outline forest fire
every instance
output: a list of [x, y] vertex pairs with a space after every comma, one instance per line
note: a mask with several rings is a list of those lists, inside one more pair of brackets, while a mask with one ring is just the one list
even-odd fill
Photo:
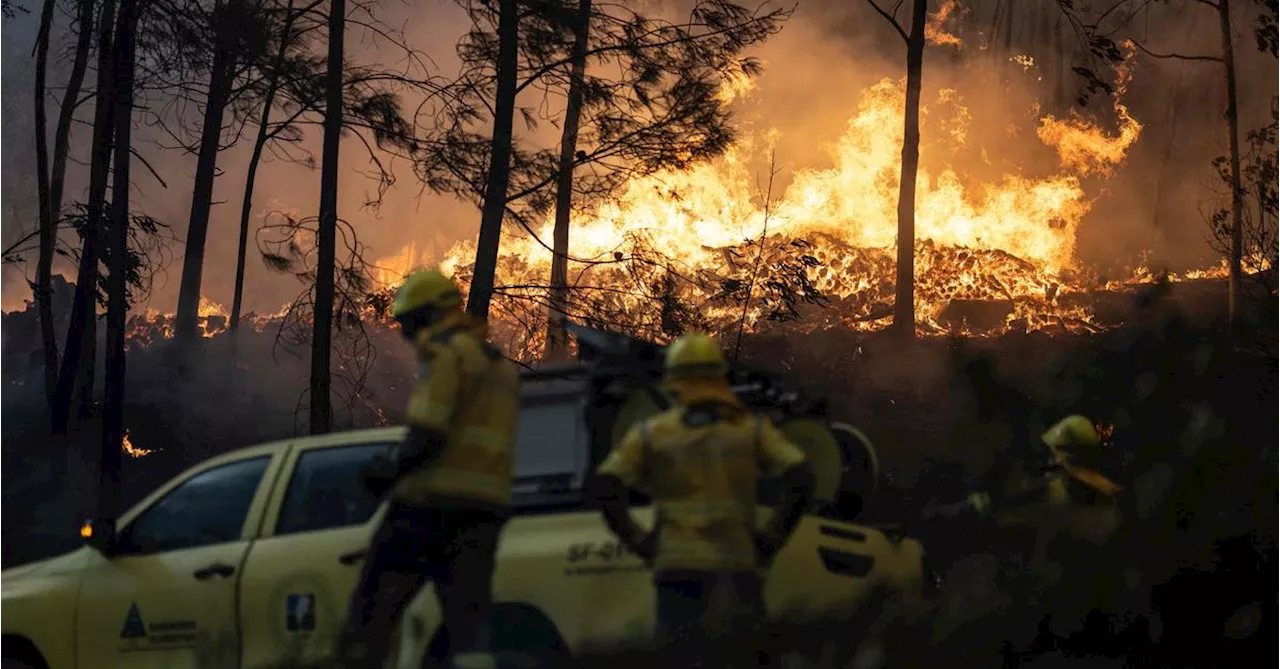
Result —
[[[757, 145], [748, 139], [717, 161], [630, 181], [617, 198], [575, 218], [570, 235], [569, 316], [650, 337], [666, 330], [674, 302], [700, 327], [719, 331], [739, 325], [756, 332], [762, 321], [796, 321], [787, 327], [802, 330], [834, 326], [869, 332], [889, 325], [893, 303], [898, 182], [902, 134], [903, 82], [886, 78], [864, 92], [832, 152], [832, 166], [797, 170], [783, 194], [759, 193], [748, 165]], [[1093, 202], [1082, 186], [1081, 177], [1113, 174], [1143, 130], [1121, 98], [1131, 74], [1127, 60], [1119, 69], [1114, 109], [1119, 128], [1111, 132], [1076, 115], [1062, 119], [1036, 112], [1026, 132], [1058, 156], [1057, 172], [1037, 177], [1014, 171], [983, 183], [938, 157], [970, 155], [971, 115], [958, 91], [943, 88], [922, 102], [922, 166], [917, 180], [915, 285], [917, 330], [923, 335], [987, 336], [1015, 330], [1096, 331], [1103, 329], [1083, 295], [1097, 290], [1114, 291], [1157, 278], [1143, 265], [1124, 279], [1104, 281], [1091, 276], [1076, 258], [1076, 233]], [[549, 217], [533, 237], [508, 229], [498, 267], [494, 317], [520, 356], [532, 360], [540, 350], [550, 276], [552, 223]], [[465, 284], [470, 281], [474, 242], [463, 240], [437, 259], [419, 253], [413, 244], [373, 263], [370, 280], [375, 289], [392, 289], [412, 268], [437, 261]], [[151, 311], [135, 319], [131, 344], [172, 337], [172, 317]], [[202, 297], [199, 323], [205, 338], [226, 330], [226, 309]], [[290, 304], [275, 313], [245, 318], [259, 332], [286, 317]], [[1223, 265], [1172, 279], [1226, 276]], [[368, 322], [386, 315], [369, 313]]]
[[[831, 168], [798, 170], [786, 192], [766, 209], [746, 166], [749, 146], [686, 172], [664, 173], [629, 183], [619, 200], [596, 208], [594, 215], [573, 221], [570, 247], [570, 283], [577, 286], [579, 312], [596, 314], [604, 303], [632, 329], [651, 329], [663, 296], [652, 287], [673, 278], [679, 300], [696, 308], [712, 327], [731, 325], [744, 315], [742, 301], [726, 300], [723, 287], [762, 254], [762, 269], [785, 267], [788, 254], [797, 255], [813, 286], [831, 301], [839, 325], [869, 331], [887, 326], [892, 305], [903, 87], [901, 80], [885, 79], [865, 92], [834, 149]], [[1117, 96], [1118, 133], [1110, 133], [1076, 116], [1064, 120], [1039, 114], [1036, 137], [1059, 154], [1060, 172], [1041, 178], [1011, 173], [994, 182], [974, 184], [957, 167], [922, 168], [917, 183], [916, 316], [920, 334], [956, 333], [956, 324], [945, 317], [948, 306], [959, 301], [994, 301], [1008, 305], [1003, 323], [982, 333], [961, 324], [959, 334], [995, 334], [1014, 328], [1095, 329], [1087, 306], [1062, 302], [1064, 295], [1105, 288], [1086, 277], [1075, 257], [1076, 232], [1092, 203], [1079, 182], [1083, 174], [1108, 173], [1121, 163], [1142, 129]], [[923, 154], [947, 155], [966, 148], [970, 117], [958, 92], [945, 88], [925, 102]], [[552, 254], [542, 245], [552, 237], [552, 222], [545, 223], [534, 238], [507, 239], [499, 266], [498, 286], [546, 286]], [[466, 241], [449, 250], [442, 266], [467, 278], [475, 245]], [[753, 298], [744, 313], [748, 331], [769, 315], [770, 307]], [[519, 287], [506, 294], [545, 305], [545, 289]], [[829, 324], [829, 316], [804, 321]], [[791, 242], [799, 239], [805, 243], [799, 251]], [[391, 265], [403, 265], [403, 252]]]

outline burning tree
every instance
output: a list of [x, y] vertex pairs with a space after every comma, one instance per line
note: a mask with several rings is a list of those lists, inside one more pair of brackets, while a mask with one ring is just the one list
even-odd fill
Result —
[[[1273, 96], [1271, 106], [1271, 121], [1268, 125], [1249, 131], [1245, 139], [1246, 150], [1242, 153], [1240, 173], [1244, 190], [1238, 203], [1231, 197], [1233, 180], [1227, 156], [1218, 157], [1213, 163], [1226, 192], [1219, 192], [1214, 207], [1206, 217], [1211, 233], [1210, 245], [1228, 258], [1238, 242], [1242, 274], [1257, 281], [1263, 290], [1265, 303], [1273, 307], [1277, 290], [1277, 247], [1280, 242], [1280, 224], [1278, 220], [1277, 173], [1277, 135], [1278, 125], [1277, 98]], [[1240, 205], [1238, 239], [1232, 214], [1234, 204]], [[1275, 336], [1269, 332], [1263, 338], [1268, 344]]]
[[[497, 10], [466, 3], [475, 27], [458, 47], [465, 68], [457, 83], [460, 103], [442, 108], [436, 118], [444, 129], [420, 165], [420, 175], [431, 188], [464, 197], [482, 206], [482, 221], [467, 308], [487, 316], [497, 263], [501, 223], [505, 215], [515, 220], [535, 239], [554, 238], [552, 311], [558, 311], [570, 289], [567, 276], [569, 211], [576, 197], [579, 207], [605, 198], [631, 178], [664, 169], [684, 167], [724, 152], [733, 137], [725, 106], [732, 97], [732, 87], [758, 71], [757, 62], [740, 56], [743, 50], [775, 33], [791, 11], [760, 8], [754, 12], [724, 0], [696, 2], [687, 19], [678, 23], [647, 16], [618, 5], [540, 3], [524, 9], [519, 3], [500, 3]], [[541, 112], [541, 118], [565, 123], [558, 149], [526, 149], [511, 138], [517, 99], [523, 92], [541, 96], [538, 108], [554, 107], [548, 99], [566, 94], [572, 102], [562, 114]], [[558, 219], [546, 231], [534, 232], [534, 221], [555, 205]], [[492, 108], [492, 130], [488, 137], [471, 129]], [[531, 106], [519, 109], [530, 129], [540, 120]]]

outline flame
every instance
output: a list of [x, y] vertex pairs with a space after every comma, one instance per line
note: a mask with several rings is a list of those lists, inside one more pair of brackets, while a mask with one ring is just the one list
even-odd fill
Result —
[[[134, 347], [146, 348], [161, 340], [174, 338], [175, 332], [175, 315], [170, 312], [162, 312], [153, 308], [148, 308], [141, 314], [136, 314], [130, 317], [127, 325], [126, 342], [126, 350], [130, 350]], [[226, 331], [229, 323], [229, 312], [219, 303], [202, 295], [198, 303], [197, 318], [197, 326], [202, 337], [211, 338]]]
[[936, 12], [927, 15], [925, 27], [925, 36], [927, 43], [935, 45], [943, 45], [963, 47], [964, 43], [961, 38], [945, 30], [944, 26], [949, 20], [961, 18], [969, 10], [958, 0], [942, 0]]
[[[899, 165], [902, 139], [903, 80], [885, 79], [864, 92], [841, 137], [831, 149], [833, 166], [800, 170], [766, 215], [748, 167], [750, 141], [726, 154], [721, 160], [630, 182], [616, 201], [599, 206], [591, 216], [575, 221], [570, 238], [570, 256], [602, 264], [570, 263], [570, 277], [580, 285], [631, 288], [657, 282], [661, 273], [635, 266], [634, 259], [659, 249], [687, 276], [709, 270], [722, 274], [732, 254], [756, 256], [763, 236], [771, 263], [788, 238], [802, 238], [812, 245], [806, 254], [818, 263], [812, 272], [814, 285], [839, 306], [838, 323], [862, 330], [883, 328], [892, 309]], [[994, 183], [970, 184], [948, 165], [929, 169], [922, 165], [917, 178], [916, 227], [916, 315], [923, 334], [953, 331], [944, 312], [953, 303], [996, 299], [1008, 304], [1002, 328], [1019, 324], [1032, 329], [1068, 321], [1088, 326], [1089, 316], [1082, 308], [1056, 304], [1056, 297], [1084, 288], [1073, 281], [1076, 230], [1090, 206], [1077, 176], [1069, 172], [1039, 178], [1009, 173]], [[958, 92], [944, 89], [921, 112], [925, 123], [942, 131], [926, 133], [921, 156], [937, 156], [965, 146], [969, 115]], [[550, 254], [539, 241], [524, 236], [505, 239], [497, 285], [544, 286], [549, 274]], [[714, 324], [726, 325], [740, 318], [742, 307], [717, 304], [710, 290], [686, 284], [680, 296]], [[633, 326], [653, 331], [656, 317], [641, 317], [647, 306], [652, 313], [653, 294], [609, 298]], [[451, 248], [443, 263], [468, 281], [475, 245], [468, 240]], [[768, 315], [753, 307], [745, 313], [745, 327], [753, 328]], [[550, 239], [553, 223], [549, 218], [537, 233], [542, 240]], [[744, 248], [744, 240], [753, 240], [757, 250]]]
[[1143, 126], [1131, 116], [1122, 99], [1133, 74], [1132, 60], [1136, 50], [1132, 42], [1125, 42], [1125, 59], [1117, 69], [1117, 83], [1113, 107], [1119, 123], [1119, 134], [1110, 136], [1100, 128], [1087, 122], [1073, 108], [1069, 119], [1058, 119], [1048, 114], [1041, 119], [1037, 134], [1043, 142], [1056, 148], [1062, 165], [1075, 170], [1082, 175], [1095, 174], [1102, 176], [1110, 176], [1125, 157], [1131, 146], [1137, 141]]
[[721, 73], [721, 81], [715, 96], [722, 104], [728, 104], [737, 99], [743, 98], [754, 92], [757, 88], [757, 81], [738, 68], [732, 68]]
[[128, 430], [126, 430], [123, 435], [122, 450], [131, 457], [138, 458], [154, 453], [157, 449], [146, 449], [135, 446], [131, 440]]

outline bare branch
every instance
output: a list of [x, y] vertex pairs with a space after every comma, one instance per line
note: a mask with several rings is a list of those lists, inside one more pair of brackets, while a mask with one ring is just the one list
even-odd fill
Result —
[[866, 0], [871, 7], [887, 21], [888, 21], [900, 36], [904, 42], [909, 42], [909, 36], [895, 17], [898, 8], [895, 6], [894, 14], [891, 14], [879, 6], [875, 0]]

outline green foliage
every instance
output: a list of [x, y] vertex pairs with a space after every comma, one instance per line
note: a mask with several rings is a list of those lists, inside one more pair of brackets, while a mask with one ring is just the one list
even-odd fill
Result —
[[[126, 305], [130, 306], [148, 300], [155, 276], [163, 272], [167, 264], [169, 243], [174, 240], [167, 224], [144, 214], [131, 213], [128, 222], [129, 245], [126, 251], [125, 265], [126, 283]], [[101, 239], [110, 239], [113, 222], [109, 216], [104, 216], [97, 226], [90, 226], [87, 204], [77, 202], [73, 204], [65, 220], [78, 235], [83, 236], [87, 229], [95, 228]], [[107, 244], [99, 244], [99, 267], [96, 291], [96, 302], [105, 308], [107, 304], [107, 290], [113, 249]], [[79, 252], [66, 250], [60, 247], [54, 250], [58, 254], [79, 261]], [[111, 211], [110, 202], [105, 202], [103, 211]]]
[[[791, 12], [783, 9], [753, 11], [726, 0], [701, 0], [693, 6], [686, 21], [677, 23], [648, 17], [619, 3], [599, 3], [592, 6], [573, 188], [576, 205], [607, 197], [629, 179], [665, 169], [681, 169], [724, 153], [735, 138], [726, 102], [720, 97], [725, 79], [758, 75], [761, 63], [741, 53], [779, 30]], [[454, 103], [436, 111], [437, 133], [425, 145], [417, 163], [417, 174], [429, 188], [479, 202], [484, 197], [489, 139], [487, 132], [476, 127], [488, 121], [495, 85], [493, 64], [497, 58], [496, 7], [459, 0], [469, 11], [474, 25], [457, 47], [464, 71], [454, 83]], [[576, 2], [562, 0], [527, 4], [521, 12], [517, 92], [541, 98], [536, 105], [517, 107], [527, 128], [536, 129], [541, 121], [559, 125], [563, 118], [547, 110], [568, 90], [573, 31], [578, 21]], [[559, 147], [532, 148], [516, 140], [512, 151], [508, 209], [528, 231], [529, 217], [545, 214], [553, 204]]]

